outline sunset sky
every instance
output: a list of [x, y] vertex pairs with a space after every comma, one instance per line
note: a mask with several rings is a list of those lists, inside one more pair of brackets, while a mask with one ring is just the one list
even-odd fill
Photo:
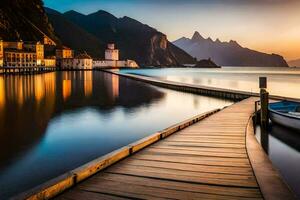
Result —
[[118, 17], [127, 16], [138, 20], [153, 27], [166, 34], [171, 42], [183, 36], [187, 37], [191, 37], [194, 31], [199, 31], [202, 36], [214, 39], [219, 38], [221, 41], [236, 40], [243, 46], [264, 52], [281, 54], [288, 60], [296, 59], [300, 58], [300, 0], [58, 0], [44, 0], [45, 6], [64, 12], [72, 9], [85, 14], [91, 13], [101, 9], [109, 12]]

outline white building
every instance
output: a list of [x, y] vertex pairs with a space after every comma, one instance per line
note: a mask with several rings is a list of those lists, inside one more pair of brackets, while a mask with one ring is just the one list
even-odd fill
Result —
[[105, 51], [105, 60], [108, 60], [115, 61], [119, 60], [119, 50], [117, 49], [115, 49], [115, 44], [108, 44], [108, 46], [106, 50]]
[[74, 58], [66, 58], [62, 60], [62, 69], [86, 69], [91, 70], [93, 66], [93, 60], [88, 54], [84, 53], [79, 55]]
[[123, 67], [134, 68], [138, 68], [138, 66], [136, 62], [132, 60], [121, 61], [117, 60], [119, 61], [103, 60], [93, 60], [93, 68], [119, 68]]
[[94, 60], [93, 63], [93, 68], [118, 68], [125, 67], [134, 68], [138, 68], [138, 66], [136, 62], [132, 60], [119, 60], [119, 50], [117, 49], [115, 49], [115, 45], [113, 44], [108, 44], [108, 46], [105, 52], [105, 60]]

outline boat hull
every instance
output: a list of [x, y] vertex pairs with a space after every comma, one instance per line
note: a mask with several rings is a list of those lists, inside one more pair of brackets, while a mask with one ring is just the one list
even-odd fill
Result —
[[271, 121], [273, 122], [289, 128], [300, 131], [300, 122], [299, 118], [291, 117], [293, 116], [285, 115], [284, 113], [280, 113], [275, 111], [270, 110], [269, 114], [270, 116]]

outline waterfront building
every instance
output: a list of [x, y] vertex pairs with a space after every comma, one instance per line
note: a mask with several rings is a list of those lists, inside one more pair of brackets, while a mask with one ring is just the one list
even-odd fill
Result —
[[52, 46], [56, 46], [56, 43], [50, 38], [45, 35], [44, 34], [43, 44], [46, 45]]
[[119, 60], [119, 50], [115, 48], [115, 44], [108, 44], [107, 48], [105, 51], [105, 60], [99, 59], [97, 61], [97, 59], [93, 61], [93, 68], [119, 68], [123, 67], [136, 68], [138, 67], [137, 63], [133, 60]]
[[138, 68], [138, 66], [136, 62], [132, 60], [119, 60], [115, 61], [109, 60], [93, 60], [93, 68], [119, 68], [123, 67], [134, 68]]
[[65, 46], [63, 46], [60, 48], [56, 49], [55, 55], [56, 53], [56, 60], [57, 66], [58, 66], [62, 67], [63, 61], [64, 60], [66, 59], [65, 64], [69, 62], [71, 62], [71, 61], [74, 56], [74, 51], [71, 49]]
[[46, 57], [44, 60], [44, 63], [45, 67], [56, 67], [56, 57], [54, 56], [50, 57]]
[[36, 53], [22, 50], [14, 49], [8, 49], [10, 50], [5, 50], [4, 55], [4, 65], [10, 67], [35, 67], [37, 66]]
[[86, 53], [85, 53], [77, 55], [75, 58], [66, 58], [62, 59], [62, 61], [61, 65], [62, 69], [86, 69], [91, 70], [93, 66], [93, 59]]
[[13, 49], [22, 50], [23, 48], [23, 44], [24, 44], [22, 40], [18, 41], [3, 41], [3, 47], [4, 51], [6, 49]]
[[117, 49], [115, 49], [115, 44], [109, 44], [108, 43], [107, 48], [105, 51], [105, 60], [111, 61], [115, 61], [119, 60], [119, 50]]
[[14, 41], [7, 41], [3, 42], [2, 40], [1, 45], [3, 48], [2, 53], [3, 51], [3, 64], [4, 66], [13, 67], [30, 67], [43, 66], [44, 64], [44, 46], [42, 43], [38, 42], [32, 42]]
[[65, 46], [62, 47], [57, 49], [56, 50], [56, 58], [59, 59], [69, 58], [73, 58], [74, 54], [73, 50]]
[[4, 53], [3, 46], [3, 42], [0, 38], [0, 67], [3, 67], [4, 63]]

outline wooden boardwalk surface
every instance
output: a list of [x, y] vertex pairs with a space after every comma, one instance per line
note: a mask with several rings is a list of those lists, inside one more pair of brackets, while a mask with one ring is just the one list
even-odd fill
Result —
[[112, 166], [86, 180], [60, 195], [55, 199], [262, 199], [262, 195], [254, 174], [247, 154], [246, 145], [246, 128], [249, 118], [254, 111], [254, 102], [257, 98], [249, 98], [225, 109], [203, 120], [156, 143], [119, 162]]

